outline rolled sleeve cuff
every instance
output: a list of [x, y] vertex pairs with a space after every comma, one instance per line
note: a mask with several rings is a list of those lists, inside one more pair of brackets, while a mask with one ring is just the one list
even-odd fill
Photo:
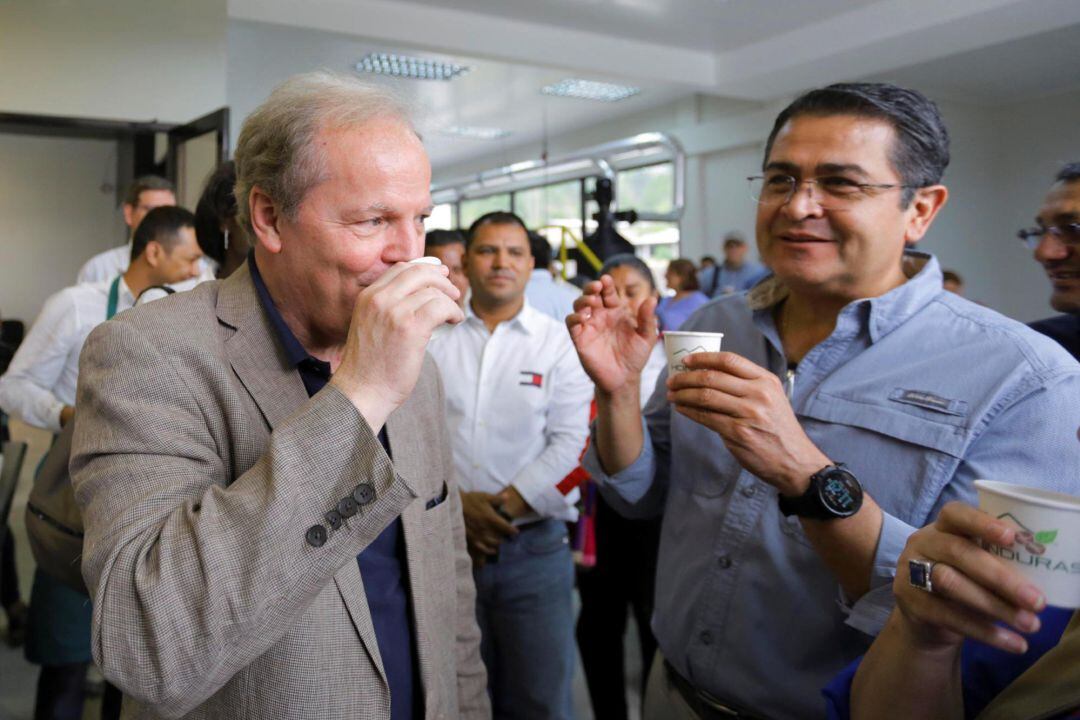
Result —
[[642, 450], [637, 459], [630, 465], [614, 475], [608, 475], [603, 469], [596, 450], [596, 428], [595, 421], [590, 428], [590, 443], [582, 462], [584, 468], [598, 484], [611, 488], [625, 501], [630, 504], [635, 504], [645, 496], [653, 482], [655, 466], [654, 453], [648, 428], [643, 416], [642, 420], [643, 440]]
[[869, 591], [853, 604], [841, 593], [841, 604], [848, 612], [846, 624], [874, 637], [880, 632], [893, 608], [895, 601], [892, 590], [892, 582], [896, 574], [898, 560], [910, 535], [915, 532], [915, 528], [893, 516], [883, 512], [883, 522], [874, 560]]

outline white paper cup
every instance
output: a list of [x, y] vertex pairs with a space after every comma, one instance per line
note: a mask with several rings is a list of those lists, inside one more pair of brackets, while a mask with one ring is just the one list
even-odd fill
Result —
[[1043, 591], [1049, 604], [1064, 608], [1080, 608], [1080, 497], [990, 480], [977, 480], [974, 484], [978, 492], [981, 510], [1016, 527], [1017, 539], [1010, 548], [988, 546], [987, 550], [1009, 562]]
[[688, 355], [701, 352], [720, 352], [723, 333], [691, 332], [676, 332], [665, 332], [663, 337], [668, 363], [669, 376], [687, 370], [682, 360]]
[[408, 261], [411, 264], [422, 264], [438, 266], [443, 264], [439, 258], [432, 256], [424, 256]]

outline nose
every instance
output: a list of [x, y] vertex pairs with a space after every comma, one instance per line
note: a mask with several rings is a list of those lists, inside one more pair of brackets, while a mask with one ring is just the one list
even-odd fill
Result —
[[387, 233], [387, 244], [384, 250], [384, 258], [388, 265], [398, 262], [406, 262], [423, 254], [424, 230], [422, 226], [406, 222], [400, 223], [394, 223]]
[[1070, 248], [1062, 240], [1058, 235], [1050, 232], [1044, 232], [1041, 236], [1033, 252], [1035, 259], [1040, 262], [1047, 262], [1065, 259], [1070, 254]]
[[814, 196], [815, 190], [814, 183], [804, 180], [797, 182], [790, 198], [782, 207], [782, 211], [794, 220], [798, 220], [810, 217], [821, 217], [824, 212], [819, 200]]

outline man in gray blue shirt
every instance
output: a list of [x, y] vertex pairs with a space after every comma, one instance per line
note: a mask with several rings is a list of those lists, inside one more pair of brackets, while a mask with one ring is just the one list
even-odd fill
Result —
[[732, 232], [726, 236], [723, 244], [724, 258], [722, 264], [704, 268], [699, 273], [699, 282], [702, 292], [713, 298], [724, 296], [748, 290], [767, 275], [770, 271], [763, 264], [746, 259], [749, 249], [741, 234]]
[[906, 538], [952, 499], [974, 502], [973, 480], [988, 477], [1079, 494], [1080, 365], [1055, 344], [1020, 324], [942, 290], [941, 270], [934, 257], [909, 250], [924, 236], [949, 194], [940, 181], [948, 160], [948, 135], [935, 105], [917, 92], [883, 84], [843, 84], [806, 93], [779, 115], [766, 146], [762, 175], [752, 179], [759, 251], [774, 274], [749, 292], [717, 300], [701, 308], [682, 329], [725, 333], [724, 352], [689, 356], [687, 372], [661, 379], [643, 415], [636, 402], [641, 373], [657, 332], [650, 302], [632, 317], [606, 277], [589, 285], [567, 322], [584, 366], [596, 383], [598, 415], [585, 465], [616, 509], [633, 516], [664, 515], [653, 627], [660, 649], [646, 692], [645, 719], [734, 716], [780, 718], [824, 717], [820, 687], [869, 645], [892, 608], [891, 581]]

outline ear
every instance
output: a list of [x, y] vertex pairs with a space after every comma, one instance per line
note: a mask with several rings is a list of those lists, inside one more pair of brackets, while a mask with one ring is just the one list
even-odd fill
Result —
[[948, 189], [943, 185], [936, 185], [917, 189], [915, 195], [906, 211], [907, 215], [907, 224], [905, 230], [905, 245], [912, 246], [919, 242], [928, 230], [939, 211], [945, 206], [948, 198]]
[[268, 251], [275, 254], [280, 252], [282, 248], [282, 241], [279, 229], [279, 225], [283, 218], [273, 200], [257, 186], [253, 186], [250, 192], [248, 200], [252, 228], [258, 242]]
[[536, 261], [535, 256], [530, 255], [530, 271], [535, 269], [536, 267]]
[[125, 223], [131, 231], [135, 231], [132, 225], [135, 207], [127, 203], [122, 203], [122, 211]]
[[143, 256], [145, 257], [147, 264], [156, 269], [160, 266], [165, 254], [163, 246], [155, 240], [151, 240], [147, 244], [143, 252]]

